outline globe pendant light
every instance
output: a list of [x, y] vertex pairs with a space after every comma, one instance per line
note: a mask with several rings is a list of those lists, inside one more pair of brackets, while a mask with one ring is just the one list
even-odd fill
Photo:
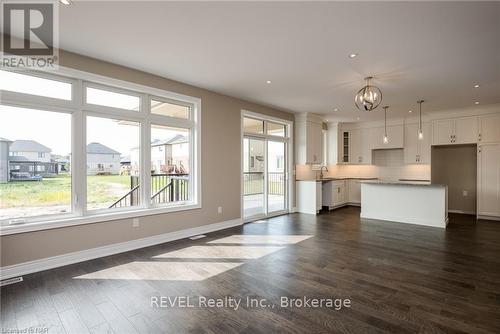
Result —
[[389, 107], [390, 106], [385, 106], [383, 107], [384, 111], [384, 133], [383, 142], [384, 144], [388, 144], [389, 141], [387, 133], [387, 110]]
[[424, 101], [425, 100], [420, 100], [416, 102], [419, 104], [419, 127], [418, 138], [419, 140], [423, 140], [422, 120], [422, 104]]
[[363, 111], [370, 111], [376, 109], [382, 101], [382, 94], [379, 88], [375, 86], [370, 85], [370, 81], [374, 77], [366, 77], [366, 86], [360, 89], [355, 96], [355, 103], [357, 108]]

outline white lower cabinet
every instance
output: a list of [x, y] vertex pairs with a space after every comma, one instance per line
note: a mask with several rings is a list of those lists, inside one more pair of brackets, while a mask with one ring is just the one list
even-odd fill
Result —
[[359, 180], [358, 180], [351, 179], [347, 181], [347, 189], [348, 197], [347, 201], [350, 203], [355, 204], [360, 204], [361, 202], [361, 185]]
[[298, 180], [296, 183], [296, 208], [297, 212], [311, 214], [317, 214], [322, 208], [322, 183], [313, 180], [309, 181], [305, 181]]
[[500, 217], [500, 143], [490, 143], [488, 144], [480, 144], [478, 147], [478, 161], [477, 172], [478, 176], [477, 205], [478, 216], [495, 217]]
[[330, 209], [336, 208], [345, 205], [347, 202], [347, 190], [346, 181], [341, 180], [339, 181], [331, 181], [323, 183], [322, 196], [322, 201], [323, 206], [327, 206]]

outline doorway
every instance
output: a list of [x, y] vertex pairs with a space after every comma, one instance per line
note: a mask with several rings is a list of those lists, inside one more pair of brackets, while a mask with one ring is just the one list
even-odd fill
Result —
[[251, 221], [287, 213], [289, 212], [289, 172], [290, 162], [288, 158], [290, 139], [291, 124], [285, 121], [265, 118], [250, 112], [243, 112], [242, 119], [242, 210], [244, 221]]

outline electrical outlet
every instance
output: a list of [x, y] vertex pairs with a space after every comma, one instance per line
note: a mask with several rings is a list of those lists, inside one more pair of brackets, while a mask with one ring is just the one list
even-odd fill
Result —
[[133, 222], [132, 226], [135, 227], [139, 227], [140, 225], [140, 223], [139, 218], [133, 218]]
[[222, 206], [219, 206], [218, 209], [218, 214], [222, 214], [223, 210], [222, 211]]
[[464, 197], [468, 196], [468, 191], [467, 190], [463, 190], [463, 195]]

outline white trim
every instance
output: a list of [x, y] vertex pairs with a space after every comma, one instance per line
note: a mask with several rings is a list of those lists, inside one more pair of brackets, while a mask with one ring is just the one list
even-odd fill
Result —
[[488, 220], [495, 221], [499, 221], [500, 223], [500, 216], [493, 216], [481, 215], [477, 215], [477, 219]]
[[17, 225], [4, 225], [0, 230], [0, 236], [37, 231], [65, 227], [103, 222], [138, 217], [176, 212], [201, 208], [201, 203], [181, 205], [175, 202], [175, 206], [170, 207], [166, 206], [151, 208], [138, 208], [127, 211], [113, 211], [96, 215], [78, 216], [65, 216], [61, 219], [43, 220], [35, 221]]
[[448, 209], [449, 214], [450, 213], [467, 214], [472, 215], [476, 215], [476, 212], [474, 211], [468, 211], [458, 210]]
[[0, 279], [2, 280], [50, 269], [98, 258], [164, 243], [176, 240], [187, 238], [195, 235], [204, 234], [237, 226], [242, 224], [241, 217], [223, 222], [211, 224], [153, 236], [99, 247], [36, 260], [8, 266], [0, 267]]

